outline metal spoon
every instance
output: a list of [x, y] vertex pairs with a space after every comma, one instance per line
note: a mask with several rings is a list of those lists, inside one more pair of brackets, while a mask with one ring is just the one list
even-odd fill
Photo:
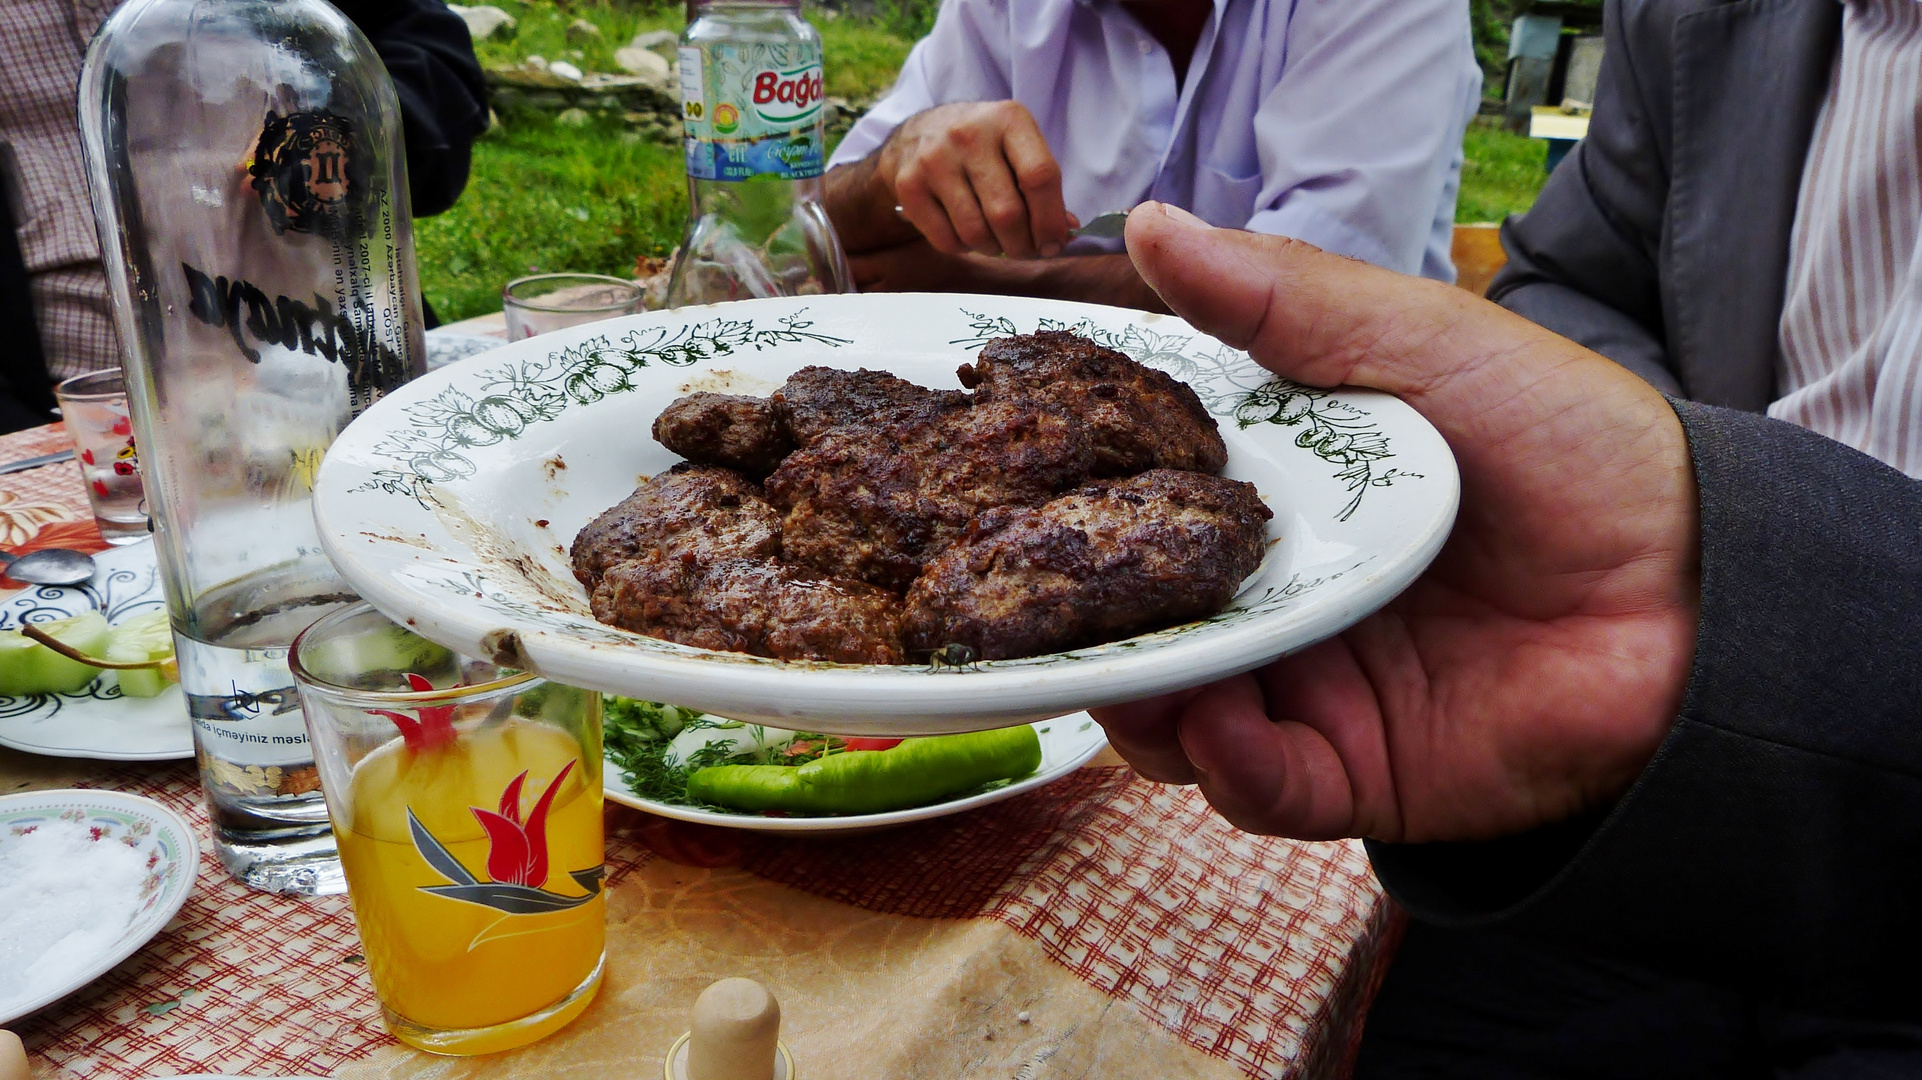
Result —
[[60, 586], [78, 585], [89, 581], [95, 573], [95, 563], [91, 557], [79, 551], [55, 548], [36, 551], [18, 558], [5, 567], [5, 575], [16, 581], [29, 584]]
[[1101, 214], [1091, 219], [1079, 228], [1070, 231], [1070, 238], [1085, 237], [1103, 239], [1114, 239], [1124, 235], [1126, 222], [1130, 211], [1115, 211]]
[[[1130, 209], [1099, 214], [1077, 228], [1068, 230], [1069, 239], [1087, 237], [1101, 239], [1111, 239], [1123, 237]], [[896, 205], [893, 209], [898, 214], [905, 214], [904, 206]]]

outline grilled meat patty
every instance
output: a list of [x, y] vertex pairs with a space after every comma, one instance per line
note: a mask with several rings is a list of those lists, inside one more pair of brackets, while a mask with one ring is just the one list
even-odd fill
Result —
[[767, 480], [768, 500], [783, 513], [783, 553], [789, 562], [806, 564], [827, 575], [864, 581], [898, 591], [906, 589], [927, 562], [960, 536], [975, 515], [992, 507], [1038, 505], [1084, 482], [1092, 463], [1092, 451], [1074, 423], [1056, 414], [1025, 404], [997, 403], [969, 408], [897, 411], [891, 420], [832, 428], [789, 457]]
[[656, 419], [651, 430], [654, 438], [664, 446], [692, 462], [730, 467], [753, 477], [766, 477], [794, 447], [785, 423], [767, 398], [699, 392], [675, 400]]
[[776, 558], [782, 549], [779, 516], [763, 497], [761, 486], [730, 469], [684, 463], [641, 484], [629, 497], [596, 518], [577, 534], [570, 551], [574, 574], [592, 596], [606, 571], [623, 562], [652, 552], [716, 554], [761, 558]]
[[631, 631], [687, 645], [781, 659], [864, 664], [898, 664], [905, 661], [900, 639], [901, 601], [891, 593], [859, 582], [826, 580], [808, 570], [767, 559], [656, 553], [621, 563], [609, 570], [591, 598], [595, 618]]
[[831, 581], [806, 568], [780, 563], [781, 538], [778, 514], [762, 497], [760, 486], [729, 468], [685, 464], [643, 483], [632, 495], [578, 533], [572, 551], [575, 574], [589, 590], [592, 612], [602, 622], [679, 643], [792, 660], [828, 660], [853, 663], [901, 663], [899, 599], [893, 594], [856, 581]]
[[982, 348], [974, 364], [962, 366], [957, 373], [962, 384], [974, 390], [976, 406], [990, 402], [1027, 402], [1068, 415], [1087, 428], [1095, 453], [1095, 476], [1129, 476], [1155, 467], [1217, 473], [1227, 462], [1226, 448], [1215, 423], [1191, 387], [1169, 375], [1068, 331], [1052, 331], [995, 339]]
[[885, 372], [863, 369], [849, 371], [811, 365], [796, 372], [768, 399], [773, 410], [779, 415], [792, 442], [799, 448], [809, 447], [831, 429], [851, 424], [871, 424], [903, 413], [928, 414], [969, 407], [973, 399], [961, 391], [937, 391], [919, 386]]
[[958, 376], [974, 393], [930, 390], [881, 371], [804, 367], [767, 399], [698, 392], [673, 402], [653, 424], [657, 440], [692, 461], [654, 478], [580, 532], [571, 555], [596, 617], [615, 626], [689, 645], [785, 659], [894, 664], [960, 644], [982, 659], [1018, 657], [1110, 640], [1218, 612], [1261, 559], [1268, 511], [1250, 485], [1213, 476], [1227, 461], [1219, 431], [1193, 391], [1180, 381], [1071, 333], [1048, 332], [994, 340]]
[[1100, 482], [1037, 507], [1000, 507], [981, 513], [962, 539], [932, 561], [908, 591], [904, 642], [910, 654], [932, 652], [954, 642], [970, 647], [980, 659], [1021, 657], [1103, 642], [1211, 615], [1223, 608], [1262, 559], [1268, 510], [1251, 484], [1196, 472], [1155, 470], [1127, 479]]
[[653, 424], [653, 437], [667, 448], [692, 462], [730, 467], [756, 478], [766, 477], [794, 449], [810, 445], [831, 429], [852, 423], [869, 424], [885, 418], [966, 408], [973, 401], [965, 392], [929, 390], [887, 373], [865, 369], [850, 371], [813, 366], [799, 370], [769, 398], [701, 392], [689, 394], [670, 403]]

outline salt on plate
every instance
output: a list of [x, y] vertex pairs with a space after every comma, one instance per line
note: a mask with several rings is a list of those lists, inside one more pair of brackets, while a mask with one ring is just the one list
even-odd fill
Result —
[[91, 962], [108, 952], [138, 912], [146, 861], [142, 853], [114, 839], [97, 840], [89, 826], [74, 821], [54, 820], [34, 824], [29, 831], [0, 836], [0, 1016], [61, 986]]

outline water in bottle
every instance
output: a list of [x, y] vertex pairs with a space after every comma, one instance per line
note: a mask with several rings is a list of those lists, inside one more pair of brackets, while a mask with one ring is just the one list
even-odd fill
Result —
[[311, 487], [321, 459], [341, 427], [425, 366], [397, 97], [380, 59], [356, 27], [325, 0], [129, 0], [103, 27], [89, 49], [80, 86], [81, 129], [116, 320], [126, 353], [126, 380], [179, 663], [218, 855], [231, 873], [256, 889], [304, 893], [340, 892], [344, 883], [286, 653], [298, 631], [353, 597], [321, 549], [311, 511]]
[[853, 291], [847, 261], [820, 199], [826, 157], [821, 43], [817, 32], [800, 14], [798, 0], [716, 0], [702, 5], [681, 39], [679, 60], [690, 206], [689, 223], [669, 281], [669, 307], [739, 299]]

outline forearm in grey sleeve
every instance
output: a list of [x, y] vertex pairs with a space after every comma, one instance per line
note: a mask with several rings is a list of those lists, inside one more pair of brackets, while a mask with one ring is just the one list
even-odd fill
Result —
[[[1624, 4], [1609, 4], [1605, 23], [1606, 52], [1588, 135], [1553, 172], [1531, 211], [1508, 219], [1501, 236], [1510, 261], [1490, 286], [1488, 298], [1627, 367], [1667, 394], [1679, 396], [1682, 391], [1665, 346], [1657, 257], [1667, 196], [1668, 148], [1666, 82], [1656, 79], [1646, 86], [1637, 76], [1637, 57], [1623, 29]], [[1660, 70], [1662, 58], [1642, 58]]]
[[1499, 929], [1754, 993], [1795, 1007], [1869, 1015], [1922, 1017], [1922, 917], [1922, 485], [1838, 443], [1764, 417], [1676, 402], [1694, 458], [1702, 516], [1702, 607], [1691, 680], [1675, 727], [1636, 784], [1606, 814], [1480, 844], [1368, 845], [1381, 881], [1418, 916], [1445, 924]]

